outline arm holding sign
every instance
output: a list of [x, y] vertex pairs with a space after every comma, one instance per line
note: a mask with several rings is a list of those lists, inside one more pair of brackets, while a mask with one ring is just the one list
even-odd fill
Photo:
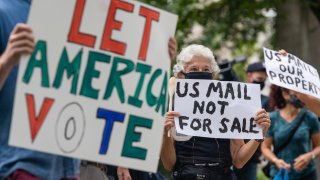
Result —
[[300, 93], [298, 93], [294, 94], [297, 96], [299, 100], [300, 100], [305, 104], [306, 108], [307, 108], [313, 112], [319, 117], [320, 117], [320, 99], [315, 98], [309, 95]]
[[20, 57], [24, 54], [31, 54], [34, 48], [35, 44], [35, 40], [33, 35], [32, 34], [32, 30], [30, 26], [23, 24], [17, 24], [10, 35], [7, 46], [3, 54], [1, 54], [0, 59], [0, 89], [1, 89], [9, 74], [13, 67], [18, 64]]
[[[234, 139], [230, 141], [230, 145], [231, 153], [233, 161], [233, 165], [237, 168], [242, 168], [255, 152], [259, 146], [259, 142], [253, 139], [249, 141], [246, 145], [242, 139]], [[257, 113], [255, 117], [255, 121], [263, 130], [263, 136], [265, 136], [267, 131], [270, 126], [270, 119], [268, 114], [264, 109], [260, 109]]]
[[[173, 111], [166, 112], [163, 134], [163, 140], [161, 152], [161, 159], [165, 168], [168, 170], [173, 170], [173, 176], [178, 179], [191, 178], [195, 178], [200, 175], [210, 174], [211, 177], [221, 176], [226, 179], [231, 178], [232, 174], [230, 168], [232, 164], [238, 168], [243, 166], [251, 157], [259, 146], [259, 142], [255, 140], [252, 140], [248, 143], [246, 145], [242, 139], [235, 140], [216, 138], [216, 139], [205, 137], [194, 136], [183, 141], [178, 141], [172, 136], [167, 136], [167, 133], [170, 128], [174, 127], [175, 117], [180, 117], [180, 113]], [[201, 45], [193, 44], [183, 49], [177, 57], [177, 63], [173, 69], [175, 78], [182, 79], [186, 79], [213, 80], [220, 70], [210, 49]], [[270, 125], [269, 117], [265, 110], [259, 110], [255, 116], [255, 121], [263, 130], [263, 134], [265, 134]], [[205, 164], [209, 165], [216, 164], [220, 165], [212, 167], [215, 171], [213, 172], [206, 172]], [[187, 102], [186, 104], [182, 104], [182, 106], [191, 106]], [[177, 111], [180, 107], [175, 107]]]
[[[164, 132], [163, 140], [163, 144], [161, 152], [161, 159], [165, 168], [168, 170], [172, 170], [176, 162], [176, 158], [173, 138], [166, 136], [166, 132], [172, 127], [174, 126], [174, 116], [180, 116], [178, 112], [171, 111], [166, 113]], [[231, 154], [233, 161], [233, 165], [238, 168], [242, 168], [245, 164], [251, 157], [255, 152], [260, 143], [255, 140], [251, 140], [246, 145], [242, 139], [234, 139], [230, 141], [230, 148]], [[262, 127], [263, 131], [264, 137], [270, 125], [269, 117], [266, 111], [263, 109], [258, 111], [255, 117], [256, 123]]]
[[[26, 22], [29, 12], [31, 1], [1, 1], [0, 6], [0, 89], [1, 96], [0, 101], [0, 134], [1, 138], [0, 143], [0, 152], [10, 152], [11, 156], [0, 153], [0, 157], [1, 161], [0, 166], [0, 179], [29, 179], [32, 175], [32, 179], [77, 179], [79, 172], [79, 160], [44, 153], [40, 152], [12, 146], [9, 145], [10, 126], [13, 120], [12, 116], [14, 113], [12, 112], [15, 94], [15, 90], [19, 80], [15, 81], [17, 79], [19, 58], [23, 55], [31, 54], [35, 46], [35, 40], [31, 26], [24, 24], [20, 24]], [[23, 115], [22, 121], [28, 121], [28, 117]]]
[[174, 145], [174, 141], [173, 136], [167, 136], [167, 132], [173, 127], [174, 127], [174, 119], [175, 115], [177, 118], [180, 114], [178, 112], [170, 111], [166, 113], [165, 117], [165, 121], [163, 138], [163, 142], [161, 152], [161, 159], [165, 168], [165, 169], [170, 170], [173, 168], [176, 162], [176, 155]]

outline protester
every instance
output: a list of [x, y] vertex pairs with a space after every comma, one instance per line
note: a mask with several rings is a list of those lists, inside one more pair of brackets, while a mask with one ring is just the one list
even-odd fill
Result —
[[[265, 86], [265, 82], [267, 78], [267, 76], [266, 69], [263, 63], [259, 62], [255, 62], [248, 65], [246, 72], [246, 82], [248, 83], [252, 83], [259, 84], [262, 91]], [[259, 147], [250, 160], [247, 162], [245, 166], [240, 169], [235, 169], [235, 173], [237, 177], [238, 180], [256, 180], [257, 178], [257, 166], [260, 161], [259, 159], [261, 155], [261, 151]], [[267, 111], [269, 111], [269, 100], [268, 96], [261, 94], [261, 100], [262, 108], [263, 108]], [[244, 140], [246, 144], [250, 140]]]
[[[300, 179], [317, 180], [314, 160], [320, 153], [320, 127], [317, 118], [314, 114], [303, 107], [303, 103], [296, 97], [301, 97], [300, 93], [274, 85], [272, 85], [270, 95], [270, 107], [278, 109], [275, 111], [270, 113], [271, 126], [267, 133], [265, 141], [262, 143], [261, 148], [262, 152], [273, 164], [270, 173], [271, 177], [274, 177], [279, 169], [289, 169], [289, 179]], [[271, 148], [272, 144], [277, 153], [274, 153]]]
[[[262, 92], [265, 86], [265, 82], [267, 78], [267, 76], [266, 69], [264, 64], [260, 62], [254, 62], [256, 63], [249, 64], [246, 71], [246, 82], [248, 83], [252, 83], [259, 84]], [[269, 111], [270, 110], [269, 105], [269, 99], [267, 95], [261, 94], [261, 100], [262, 108], [263, 108], [267, 111]]]
[[[174, 179], [194, 179], [198, 178], [203, 179], [236, 179], [231, 167], [233, 165], [238, 168], [243, 167], [245, 163], [249, 160], [256, 150], [260, 143], [258, 140], [250, 140], [246, 145], [242, 139], [218, 139], [199, 137], [193, 137], [187, 141], [175, 141], [173, 136], [168, 136], [166, 132], [174, 126], [174, 117], [179, 115], [179, 113], [174, 111], [168, 111], [165, 116], [165, 124], [163, 136], [163, 143], [161, 151], [161, 159], [165, 168], [168, 170], [173, 170], [172, 177]], [[219, 71], [216, 61], [211, 50], [201, 45], [190, 45], [182, 50], [177, 59], [177, 63], [174, 67], [174, 73], [176, 78], [189, 79], [214, 79]], [[258, 111], [255, 117], [255, 122], [262, 127], [264, 136], [270, 125], [269, 117], [266, 111], [263, 109]]]
[[52, 155], [14, 147], [8, 146], [9, 133], [12, 114], [18, 67], [18, 61], [23, 54], [29, 54], [34, 50], [35, 40], [32, 34], [32, 29], [26, 25], [17, 23], [25, 23], [27, 19], [31, 0], [1, 0], [0, 3], [0, 82], [0, 150], [0, 179], [19, 180], [30, 180], [47, 179], [51, 180], [66, 179], [77, 179], [79, 171], [79, 160]]

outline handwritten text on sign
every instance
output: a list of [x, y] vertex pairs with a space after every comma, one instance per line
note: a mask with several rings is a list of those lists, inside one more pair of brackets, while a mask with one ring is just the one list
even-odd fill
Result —
[[257, 111], [261, 108], [260, 87], [255, 84], [248, 84], [237, 82], [233, 82], [209, 80], [177, 80], [176, 88], [174, 110], [180, 113], [180, 117], [175, 117], [175, 126], [178, 133], [194, 136], [217, 138], [250, 139], [255, 138], [257, 139], [262, 138], [262, 133], [261, 128], [256, 125], [254, 121], [254, 117]]
[[316, 97], [320, 99], [320, 84], [319, 75], [316, 69], [310, 65], [304, 62], [300, 59], [292, 54], [282, 55], [279, 52], [264, 48], [264, 56], [267, 72], [270, 82], [279, 86], [296, 91]]
[[167, 86], [170, 64], [167, 45], [169, 37], [174, 36], [177, 16], [136, 1], [102, 0], [83, 0], [33, 0], [28, 24], [32, 26], [34, 34], [37, 39], [35, 49], [31, 56], [21, 61], [17, 83], [17, 87], [10, 140], [11, 145], [62, 155], [142, 170], [156, 172], [161, 145], [163, 118], [166, 108]]

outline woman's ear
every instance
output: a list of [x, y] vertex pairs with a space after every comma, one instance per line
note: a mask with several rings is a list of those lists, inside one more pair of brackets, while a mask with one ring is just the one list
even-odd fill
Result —
[[212, 80], [217, 80], [218, 77], [214, 74], [216, 73], [212, 73]]
[[181, 79], [185, 79], [185, 75], [181, 72], [180, 71], [177, 75], [177, 78]]

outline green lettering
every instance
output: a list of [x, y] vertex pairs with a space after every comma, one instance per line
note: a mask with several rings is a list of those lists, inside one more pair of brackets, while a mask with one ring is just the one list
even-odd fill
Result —
[[124, 156], [138, 159], [145, 160], [146, 158], [147, 153], [147, 149], [139, 147], [132, 146], [132, 143], [135, 142], [139, 142], [141, 139], [141, 134], [140, 132], [136, 132], [135, 129], [137, 126], [146, 128], [151, 129], [153, 122], [151, 119], [149, 119], [132, 115], [130, 115], [127, 129], [126, 133], [125, 140], [122, 151], [122, 156]]
[[157, 69], [152, 75], [149, 81], [146, 92], [146, 96], [147, 104], [152, 107], [153, 106], [157, 103], [157, 97], [152, 94], [152, 88], [155, 81], [158, 77], [159, 76], [161, 75], [162, 71], [161, 69]]
[[[124, 103], [125, 101], [125, 96], [121, 78], [121, 76], [130, 73], [134, 68], [134, 64], [132, 61], [118, 57], [115, 57], [114, 60], [108, 82], [105, 94], [104, 95], [104, 99], [106, 99], [110, 98], [111, 95], [114, 88], [116, 88], [121, 103]], [[118, 65], [121, 64], [122, 64], [127, 66], [121, 70], [118, 70]]]
[[[49, 78], [47, 60], [47, 49], [46, 42], [44, 41], [38, 41], [36, 44], [35, 49], [32, 54], [30, 58], [25, 72], [23, 78], [23, 82], [27, 84], [28, 84], [30, 80], [33, 73], [33, 71], [36, 67], [40, 68], [41, 72], [41, 80], [42, 78], [41, 85], [43, 87], [49, 87]], [[38, 61], [36, 58], [36, 57], [38, 53], [40, 53], [40, 57]]]
[[98, 97], [99, 90], [93, 88], [92, 85], [92, 80], [93, 78], [97, 78], [100, 76], [100, 72], [96, 70], [95, 69], [95, 65], [96, 61], [102, 62], [105, 63], [109, 63], [110, 61], [110, 56], [108, 55], [96, 52], [90, 51], [88, 57], [88, 61], [85, 72], [81, 88], [80, 93], [81, 95], [86, 96], [90, 98], [97, 99]]
[[163, 117], [166, 111], [166, 106], [167, 102], [166, 104], [167, 94], [167, 83], [168, 79], [167, 72], [165, 72], [165, 73], [162, 85], [161, 91], [159, 96], [159, 100], [158, 100], [156, 108], [156, 112], [159, 112], [159, 109], [162, 108], [162, 109], [161, 113]]
[[81, 63], [82, 53], [83, 52], [82, 49], [80, 50], [72, 61], [73, 62], [69, 62], [69, 59], [68, 54], [66, 48], [64, 48], [63, 51], [62, 55], [61, 55], [59, 64], [57, 70], [55, 79], [53, 85], [57, 90], [61, 85], [62, 80], [64, 71], [66, 71], [67, 77], [69, 79], [73, 76], [72, 84], [71, 88], [70, 93], [75, 94], [76, 94], [77, 90], [77, 86], [79, 74], [80, 67]]
[[128, 100], [128, 104], [130, 104], [132, 105], [140, 108], [142, 106], [142, 102], [139, 98], [144, 81], [145, 77], [145, 75], [151, 72], [151, 66], [143, 64], [138, 63], [136, 67], [136, 72], [140, 72], [140, 78], [138, 82], [134, 96], [129, 96]]

